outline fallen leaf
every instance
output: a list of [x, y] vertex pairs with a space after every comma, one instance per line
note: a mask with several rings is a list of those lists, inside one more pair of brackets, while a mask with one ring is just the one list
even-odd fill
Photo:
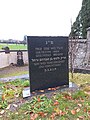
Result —
[[50, 88], [48, 88], [48, 90], [53, 90]]
[[40, 92], [44, 92], [44, 90], [40, 90]]
[[85, 93], [85, 94], [90, 95], [90, 91], [86, 92]]
[[2, 94], [2, 101], [6, 100], [5, 99], [6, 94]]
[[37, 106], [38, 110], [41, 106], [39, 105]]
[[51, 113], [53, 114], [49, 117], [53, 119], [51, 120], [55, 120], [54, 119], [57, 114], [58, 113]]
[[59, 105], [59, 103], [60, 102], [56, 101], [54, 102], [54, 106]]
[[44, 113], [44, 116], [47, 116], [47, 113]]
[[14, 104], [13, 105], [14, 107], [18, 107], [18, 105]]
[[56, 88], [51, 88], [51, 90], [56, 90]]
[[46, 95], [44, 94], [40, 95], [43, 97]]
[[81, 102], [85, 102], [86, 101], [82, 99]]
[[60, 109], [59, 114], [62, 115], [62, 110], [61, 111]]
[[84, 112], [87, 112], [87, 108], [84, 108]]
[[31, 107], [34, 109], [34, 106]]
[[13, 95], [17, 98], [18, 96], [19, 98], [19, 94], [18, 94]]
[[82, 107], [82, 104], [78, 104], [79, 107]]
[[61, 87], [56, 87], [56, 89], [59, 89]]
[[37, 113], [42, 117], [44, 117], [48, 114], [47, 113], [41, 112]]
[[53, 95], [54, 95], [58, 94], [54, 92]]
[[69, 95], [65, 95], [65, 98], [69, 100], [71, 100], [73, 98]]
[[48, 88], [48, 90], [56, 90], [56, 88]]
[[0, 113], [1, 115], [4, 114], [5, 111], [3, 109]]
[[32, 94], [35, 94], [35, 92], [32, 92]]
[[66, 114], [66, 112], [63, 112], [61, 109], [59, 112], [59, 114], [62, 116]]
[[8, 109], [6, 110], [10, 109], [10, 106], [12, 105], [9, 104], [6, 109]]
[[76, 112], [79, 112], [80, 110], [80, 108], [78, 108], [77, 107]]
[[38, 116], [38, 114], [31, 114], [30, 116], [30, 120], [35, 120]]
[[74, 116], [76, 114], [76, 110], [71, 110], [71, 112]]
[[41, 99], [40, 98], [36, 99], [39, 101], [37, 102], [41, 102]]
[[90, 114], [90, 110], [88, 110], [88, 114]]
[[82, 116], [77, 117], [80, 119], [81, 119], [85, 118]]
[[58, 108], [54, 108], [54, 110], [57, 114], [58, 115], [62, 116], [68, 113], [66, 112], [64, 112]]
[[27, 115], [29, 112], [30, 111], [27, 111], [23, 114]]
[[18, 112], [14, 113], [17, 115], [18, 115]]
[[60, 113], [60, 109], [58, 108], [54, 108], [54, 111], [59, 114]]

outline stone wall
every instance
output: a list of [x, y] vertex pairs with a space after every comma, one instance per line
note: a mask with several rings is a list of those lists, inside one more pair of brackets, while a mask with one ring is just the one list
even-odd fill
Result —
[[[9, 54], [5, 54], [5, 52], [1, 52], [0, 55], [0, 68], [3, 68], [9, 66], [11, 63], [16, 64], [17, 64], [17, 52], [10, 52]], [[23, 58], [24, 64], [28, 64], [28, 54], [26, 50], [24, 53], [23, 51]]]
[[87, 30], [87, 52], [86, 57], [86, 61], [88, 64], [86, 65], [90, 66], [90, 26]]
[[72, 40], [72, 38], [69, 42], [69, 65], [72, 66], [73, 69], [86, 69], [90, 70], [90, 28], [88, 28], [87, 31], [87, 39], [76, 39]]
[[[79, 68], [90, 69], [90, 28], [88, 28], [87, 31], [87, 39], [83, 39], [69, 40], [69, 65], [71, 64], [70, 61], [71, 62], [70, 58], [71, 56], [71, 52], [72, 54], [72, 58], [73, 58], [72, 62], [73, 68]], [[5, 54], [5, 52], [0, 52], [0, 68], [2, 68], [10, 65], [11, 63], [16, 64], [17, 64], [17, 52], [10, 52], [9, 54]], [[23, 58], [24, 64], [28, 64], [28, 53], [27, 51], [23, 51]]]

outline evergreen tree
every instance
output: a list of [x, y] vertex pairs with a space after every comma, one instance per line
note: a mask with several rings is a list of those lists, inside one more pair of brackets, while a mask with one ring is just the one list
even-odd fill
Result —
[[74, 38], [78, 36], [79, 37], [86, 38], [87, 32], [87, 28], [90, 27], [90, 0], [83, 0], [82, 2], [82, 6], [80, 11], [77, 17], [75, 22], [73, 23], [72, 27], [72, 31], [70, 34], [71, 35], [72, 32], [72, 34], [73, 39]]

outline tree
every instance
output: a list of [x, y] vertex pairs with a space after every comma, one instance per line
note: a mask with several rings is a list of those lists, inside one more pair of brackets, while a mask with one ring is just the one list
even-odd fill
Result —
[[72, 37], [75, 38], [77, 36], [82, 38], [86, 38], [87, 32], [87, 28], [90, 27], [90, 0], [83, 0], [82, 2], [82, 6], [80, 11], [79, 12], [78, 16], [76, 17], [76, 21], [74, 22], [72, 26], [72, 30], [70, 34], [70, 36], [72, 32]]

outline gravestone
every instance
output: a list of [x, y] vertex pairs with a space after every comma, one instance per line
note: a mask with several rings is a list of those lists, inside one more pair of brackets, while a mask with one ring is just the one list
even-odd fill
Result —
[[24, 65], [23, 58], [23, 52], [20, 50], [18, 50], [17, 53], [17, 66], [23, 66]]
[[69, 77], [68, 72], [69, 74], [68, 65], [68, 37], [59, 37], [61, 36], [55, 37], [51, 37], [45, 36], [47, 37], [37, 36], [27, 36], [28, 50], [29, 66], [30, 84], [30, 91], [45, 89], [52, 87], [62, 86], [64, 85], [68, 86], [69, 84]]

